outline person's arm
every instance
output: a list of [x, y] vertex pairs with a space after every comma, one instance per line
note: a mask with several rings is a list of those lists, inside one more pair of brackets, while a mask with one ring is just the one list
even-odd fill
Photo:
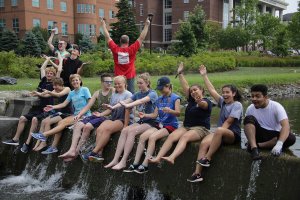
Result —
[[177, 117], [181, 116], [180, 115], [180, 99], [177, 99], [175, 102], [175, 110], [171, 109], [167, 107], [163, 108], [163, 110], [162, 108], [163, 112], [171, 114]]
[[215, 100], [218, 104], [219, 103], [221, 96], [219, 95], [210, 81], [207, 75], [207, 71], [205, 66], [203, 65], [201, 65], [199, 69], [199, 71], [203, 78], [205, 84], [210, 94]]
[[183, 62], [181, 62], [178, 67], [177, 72], [177, 73], [179, 76], [179, 80], [183, 90], [183, 92], [188, 99], [190, 94], [189, 89], [189, 85], [185, 78], [183, 74], [183, 71], [184, 67]]
[[228, 117], [222, 125], [222, 128], [224, 128], [228, 129], [233, 123], [235, 118], [233, 117]]
[[99, 94], [99, 91], [96, 91], [93, 95], [91, 99], [89, 100], [87, 105], [83, 108], [81, 110], [77, 115], [78, 119], [82, 118], [80, 117], [82, 116], [92, 107], [96, 100]]
[[198, 106], [199, 107], [205, 110], [207, 110], [209, 105], [208, 106], [208, 102], [202, 99], [197, 99], [195, 100]]
[[65, 87], [61, 92], [56, 92], [55, 90], [51, 91], [46, 90], [45, 89], [43, 93], [46, 94], [47, 94], [54, 97], [61, 97], [67, 94], [71, 91], [69, 87]]
[[44, 111], [48, 112], [54, 109], [60, 109], [66, 107], [69, 103], [70, 102], [66, 99], [63, 103], [55, 105], [47, 105], [44, 109]]
[[123, 101], [118, 102], [118, 103], [113, 106], [111, 106], [111, 110], [116, 109], [122, 106], [126, 105], [131, 102], [133, 101], [131, 100], [133, 99], [129, 98]]
[[141, 99], [139, 99], [135, 101], [127, 103], [124, 102], [126, 101], [120, 102], [125, 108], [132, 108], [132, 107], [146, 103], [150, 101], [150, 97], [148, 96], [145, 97]]
[[50, 57], [45, 56], [46, 59], [40, 69], [41, 80], [43, 77], [45, 77], [45, 70], [50, 60]]
[[48, 45], [51, 51], [54, 51], [54, 47], [52, 43], [54, 35], [55, 30], [53, 30], [52, 29], [51, 34], [48, 40]]
[[156, 107], [153, 113], [148, 114], [141, 112], [139, 112], [139, 117], [142, 118], [152, 118], [153, 119], [157, 118], [158, 114], [158, 108]]
[[103, 29], [103, 33], [106, 41], [108, 43], [112, 40], [106, 26], [106, 24], [103, 18], [100, 18], [100, 27], [104, 28]]
[[141, 45], [146, 36], [149, 28], [150, 22], [151, 21], [147, 18], [145, 22], [144, 28], [143, 29], [138, 39], [136, 40], [138, 40]]
[[288, 119], [284, 119], [280, 121], [280, 123], [282, 127], [280, 131], [279, 137], [277, 142], [275, 146], [273, 148], [271, 152], [273, 155], [278, 156], [281, 154], [283, 146], [284, 141], [285, 142], [289, 135], [290, 131], [290, 127]]

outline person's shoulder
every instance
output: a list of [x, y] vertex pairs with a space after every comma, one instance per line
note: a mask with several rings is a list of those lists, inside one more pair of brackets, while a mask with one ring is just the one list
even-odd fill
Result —
[[127, 96], [132, 96], [133, 94], [129, 91], [127, 90], [123, 93]]
[[253, 111], [251, 110], [255, 109], [254, 104], [252, 103], [247, 107], [247, 111]]
[[242, 103], [238, 101], [234, 101], [233, 105], [237, 107], [243, 107]]
[[172, 93], [171, 96], [173, 98], [177, 100], [177, 99], [181, 99], [181, 96], [177, 95], [176, 93]]
[[81, 89], [83, 91], [89, 91], [89, 88], [87, 87], [82, 86]]

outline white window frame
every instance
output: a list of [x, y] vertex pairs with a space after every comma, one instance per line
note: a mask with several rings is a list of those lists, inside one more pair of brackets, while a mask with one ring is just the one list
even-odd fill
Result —
[[188, 2], [189, 4], [189, 0], [183, 0], [183, 3], [187, 4]]
[[53, 0], [47, 0], [47, 9], [54, 9], [54, 5]]
[[5, 7], [4, 0], [0, 0], [0, 8], [4, 8]]
[[[103, 8], [99, 8], [99, 17], [100, 17], [104, 18], [105, 16], [105, 10]], [[100, 11], [101, 9], [101, 13]], [[103, 12], [102, 13], [102, 11], [103, 11]], [[104, 15], [101, 15], [102, 14]]]
[[67, 12], [67, 3], [65, 1], [61, 1], [60, 4], [60, 10], [64, 12]]
[[11, 0], [11, 6], [14, 6], [12, 7], [17, 6], [18, 6], [18, 0]]
[[48, 30], [52, 30], [54, 27], [54, 21], [51, 21], [51, 20], [47, 22], [47, 28]]
[[13, 19], [12, 23], [13, 21], [13, 26], [12, 26], [14, 31], [16, 32], [14, 33], [19, 33], [19, 19], [17, 18], [13, 18], [12, 21]]
[[189, 11], [184, 11], [183, 14], [183, 20], [186, 21], [188, 20], [189, 15]]
[[[4, 19], [0, 19], [0, 25], [1, 23], [0, 28], [5, 28], [6, 26], [6, 20]], [[2, 26], [1, 27], [1, 25], [2, 25]]]
[[68, 34], [68, 24], [65, 22], [61, 22], [61, 26], [62, 34], [63, 36], [67, 36]]
[[32, 7], [40, 7], [40, 1], [38, 0], [32, 0]]
[[139, 9], [140, 16], [144, 16], [144, 8], [143, 4], [140, 4]]
[[33, 26], [34, 27], [39, 26], [40, 28], [41, 24], [41, 20], [36, 18], [34, 18], [32, 22]]
[[109, 17], [110, 19], [114, 19], [114, 11], [113, 10], [109, 10]]

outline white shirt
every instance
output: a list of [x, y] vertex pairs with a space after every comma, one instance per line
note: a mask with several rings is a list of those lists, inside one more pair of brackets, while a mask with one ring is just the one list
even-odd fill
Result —
[[274, 130], [280, 132], [281, 128], [282, 128], [280, 122], [285, 119], [288, 119], [286, 112], [282, 105], [280, 103], [270, 100], [269, 101], [268, 105], [264, 108], [258, 108], [258, 109], [252, 104], [248, 107], [246, 111], [245, 116], [247, 116], [251, 115], [255, 117], [262, 128], [269, 130]]

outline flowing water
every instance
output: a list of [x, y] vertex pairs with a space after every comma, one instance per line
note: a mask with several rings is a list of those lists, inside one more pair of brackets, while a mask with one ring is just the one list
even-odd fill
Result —
[[[92, 198], [97, 199], [112, 199], [116, 200], [131, 199], [174, 199], [174, 196], [170, 196], [162, 192], [159, 188], [165, 188], [158, 181], [152, 180], [146, 175], [141, 178], [136, 178], [138, 183], [133, 184], [134, 181], [123, 174], [107, 173], [101, 169], [101, 176], [94, 176], [95, 170], [99, 170], [99, 166], [91, 166], [83, 165], [80, 171], [70, 175], [76, 179], [70, 187], [63, 187], [64, 183], [63, 176], [69, 166], [50, 156], [37, 159], [33, 156], [29, 156], [24, 170], [20, 173], [13, 173], [0, 177], [0, 200], [25, 199], [88, 199]], [[261, 173], [261, 161], [257, 162], [252, 162], [249, 167], [250, 174], [246, 177], [240, 178], [242, 182], [246, 180], [247, 184], [241, 184], [236, 190], [235, 198], [231, 199], [255, 199], [254, 196], [258, 188], [257, 182]], [[184, 195], [179, 191], [172, 191], [170, 188], [166, 189], [172, 193], [179, 194], [177, 199], [205, 199], [202, 194], [192, 195], [194, 192], [199, 190], [198, 186], [192, 185], [183, 180], [176, 180], [172, 179], [172, 174], [179, 173], [179, 177], [183, 179], [190, 173], [178, 172], [171, 167], [161, 173], [161, 179], [164, 179], [164, 184], [174, 182], [184, 191], [189, 191], [189, 194]], [[282, 99], [278, 101], [286, 108], [293, 132], [300, 133], [300, 98], [296, 99]], [[219, 189], [226, 187], [224, 182], [216, 183], [220, 179], [217, 179], [212, 182], [207, 181], [217, 190], [213, 192], [214, 197], [218, 197]], [[290, 148], [293, 154], [300, 158], [300, 137], [297, 136], [297, 141], [295, 145]], [[103, 185], [89, 189], [89, 180], [102, 179]], [[214, 109], [212, 122], [215, 124], [218, 113], [217, 109]], [[241, 147], [245, 148], [244, 144], [246, 140], [243, 134]], [[74, 165], [82, 165], [81, 161], [77, 161]], [[96, 190], [101, 188], [101, 194], [98, 194]], [[191, 160], [194, 160], [195, 155], [191, 155]], [[245, 191], [245, 194], [240, 194], [241, 191]], [[226, 197], [219, 197], [220, 200]], [[157, 170], [165, 170], [163, 169], [154, 169]]]

